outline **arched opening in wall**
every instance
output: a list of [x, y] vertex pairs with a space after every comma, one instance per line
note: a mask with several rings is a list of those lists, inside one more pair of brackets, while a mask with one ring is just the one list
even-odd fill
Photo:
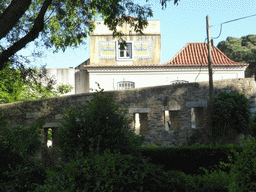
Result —
[[164, 113], [165, 130], [168, 131], [175, 131], [179, 129], [180, 127], [180, 111], [178, 110], [165, 110]]
[[143, 135], [147, 134], [149, 130], [148, 121], [148, 113], [134, 113], [134, 125], [135, 133], [138, 135]]
[[191, 127], [194, 128], [199, 129], [204, 127], [205, 123], [205, 118], [204, 107], [193, 107], [195, 108], [191, 108]]
[[46, 127], [48, 128], [44, 128], [44, 143], [48, 148], [53, 147], [57, 144], [57, 132], [58, 128], [56, 127]]
[[47, 145], [48, 149], [50, 147], [52, 147], [52, 130], [50, 127], [48, 130], [48, 136]]

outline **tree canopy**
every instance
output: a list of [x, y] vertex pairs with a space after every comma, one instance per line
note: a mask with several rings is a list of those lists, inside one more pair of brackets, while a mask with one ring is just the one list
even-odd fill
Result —
[[251, 63], [255, 63], [256, 61], [256, 35], [248, 35], [240, 38], [228, 37], [227, 37], [226, 41], [221, 41], [217, 46], [221, 51], [231, 59], [237, 62]]
[[245, 74], [246, 77], [250, 77], [254, 74], [256, 73], [256, 35], [248, 35], [240, 38], [228, 37], [227, 37], [226, 41], [221, 41], [217, 46], [222, 52], [232, 60], [237, 62], [248, 63], [250, 66], [246, 69]]
[[0, 85], [0, 104], [5, 103], [9, 103], [18, 101], [22, 101], [48, 98], [52, 97], [56, 97], [69, 92], [73, 89], [71, 85], [57, 85], [57, 82], [52, 77], [48, 77], [47, 72], [45, 68], [39, 70], [31, 69], [14, 69], [7, 66], [4, 69], [0, 70]]
[[[29, 43], [34, 41], [36, 46], [44, 46], [47, 48], [53, 48], [57, 51], [60, 50], [65, 51], [66, 47], [75, 47], [84, 42], [85, 39], [94, 28], [93, 20], [99, 15], [103, 18], [104, 22], [113, 32], [113, 36], [122, 37], [122, 31], [117, 31], [117, 27], [127, 20], [137, 33], [142, 33], [142, 30], [147, 24], [146, 18], [152, 16], [152, 11], [149, 5], [142, 6], [133, 2], [133, 0], [11, 0], [0, 0], [0, 70], [3, 69], [8, 61], [12, 62], [16, 61], [15, 54]], [[166, 7], [167, 2], [172, 0], [160, 0], [162, 7]], [[136, 19], [131, 20], [126, 15], [128, 14], [134, 16]], [[176, 5], [179, 0], [173, 0]]]

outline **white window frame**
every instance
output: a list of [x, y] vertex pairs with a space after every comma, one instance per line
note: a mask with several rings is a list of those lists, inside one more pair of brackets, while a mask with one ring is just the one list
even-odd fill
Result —
[[[120, 60], [124, 61], [133, 60], [134, 56], [133, 42], [131, 41], [126, 41], [127, 44], [131, 44], [131, 57], [120, 57], [120, 53], [121, 49], [120, 51], [120, 46], [117, 40], [116, 45], [116, 60]], [[126, 49], [125, 51], [125, 56], [126, 54]]]
[[[121, 81], [117, 83], [117, 90], [120, 90], [131, 89], [135, 88], [135, 82], [129, 81]], [[127, 86], [124, 85], [128, 84], [127, 85]], [[123, 86], [120, 86], [121, 85]]]

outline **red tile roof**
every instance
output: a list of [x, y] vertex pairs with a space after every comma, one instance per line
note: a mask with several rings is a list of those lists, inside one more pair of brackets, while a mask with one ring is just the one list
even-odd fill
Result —
[[[165, 63], [164, 64], [164, 65], [175, 66], [207, 66], [208, 64], [208, 54], [207, 43], [187, 43], [172, 59]], [[248, 64], [235, 62], [230, 59], [215, 46], [212, 46], [212, 66], [248, 66]]]
[[[131, 65], [133, 64], [127, 65], [128, 64], [120, 65], [91, 65], [89, 61], [86, 63], [85, 68], [139, 68], [144, 68], [171, 67], [195, 67], [204, 66], [204, 67], [208, 66], [208, 54], [207, 43], [187, 43], [172, 59], [165, 63], [161, 64], [155, 64]], [[230, 59], [215, 46], [212, 46], [212, 66], [215, 67], [223, 67], [227, 66], [230, 67], [235, 66], [239, 67], [243, 66], [247, 66], [250, 64], [234, 62]]]

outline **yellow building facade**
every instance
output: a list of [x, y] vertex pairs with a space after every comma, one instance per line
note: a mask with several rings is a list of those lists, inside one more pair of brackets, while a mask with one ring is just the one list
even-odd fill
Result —
[[95, 25], [96, 27], [94, 31], [90, 36], [90, 66], [104, 66], [127, 65], [136, 65], [134, 66], [143, 65], [154, 65], [160, 63], [161, 51], [161, 43], [160, 24], [160, 20], [149, 20], [147, 27], [143, 31], [144, 35], [139, 35], [135, 33], [128, 23], [123, 23], [122, 27], [119, 27], [118, 30], [122, 31], [124, 34], [123, 38], [127, 44], [125, 47], [121, 47], [118, 42], [118, 38], [113, 38], [113, 32], [109, 30], [105, 24], [104, 26], [104, 21], [95, 21]]

